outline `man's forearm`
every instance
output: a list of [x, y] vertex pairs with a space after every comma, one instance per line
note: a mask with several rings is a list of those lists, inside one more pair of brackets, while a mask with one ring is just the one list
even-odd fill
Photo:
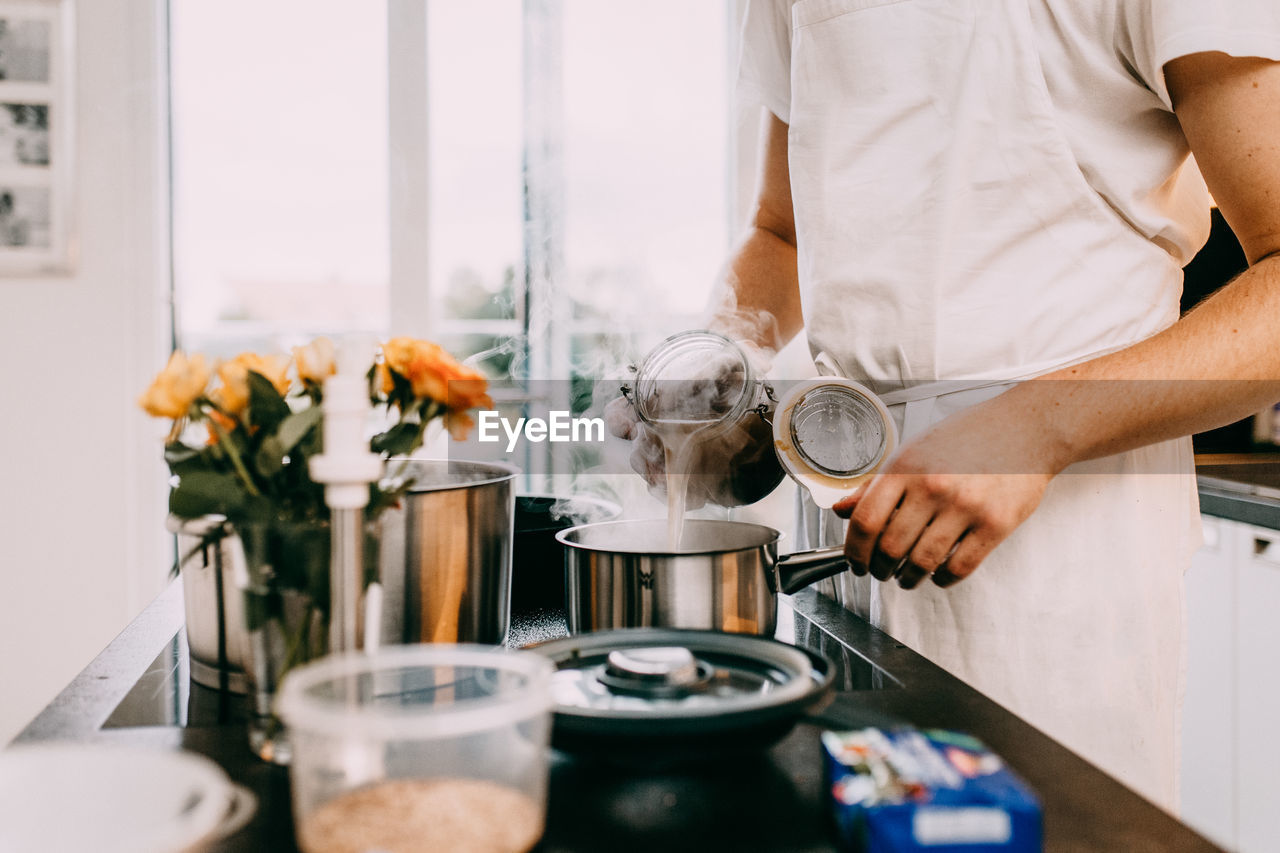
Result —
[[751, 229], [732, 255], [709, 309], [708, 327], [737, 340], [747, 340], [764, 349], [777, 352], [801, 330], [803, 323], [798, 284], [795, 246], [770, 229], [757, 225]]
[[732, 253], [709, 309], [708, 327], [736, 340], [746, 340], [771, 353], [779, 350], [801, 330], [803, 321], [798, 282], [796, 239], [788, 166], [788, 126], [766, 110], [763, 117], [761, 172], [758, 194], [748, 232]]
[[1121, 351], [1066, 368], [1022, 384], [991, 402], [1011, 417], [1039, 419], [1043, 427], [1052, 470], [1058, 470], [1073, 462], [1095, 458], [1232, 423], [1280, 399], [1280, 254], [1262, 260], [1166, 330]]

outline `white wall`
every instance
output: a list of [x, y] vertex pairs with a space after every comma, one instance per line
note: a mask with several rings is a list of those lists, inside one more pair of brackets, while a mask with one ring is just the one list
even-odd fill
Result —
[[95, 0], [75, 4], [76, 217], [80, 252], [74, 272], [68, 276], [24, 280], [0, 279], [0, 383], [5, 411], [0, 424], [0, 745], [8, 741], [162, 588], [170, 556], [163, 530], [165, 472], [160, 458], [163, 427], [137, 411], [136, 398], [163, 361], [167, 347], [167, 237], [162, 0]]

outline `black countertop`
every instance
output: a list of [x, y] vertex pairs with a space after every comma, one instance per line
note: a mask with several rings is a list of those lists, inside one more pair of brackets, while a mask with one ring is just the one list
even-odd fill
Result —
[[[1210, 851], [1219, 849], [1152, 804], [968, 686], [822, 596], [808, 590], [789, 600], [794, 613], [793, 641], [822, 652], [838, 663], [837, 694], [819, 718], [805, 720], [772, 748], [745, 758], [657, 772], [625, 770], [554, 753], [546, 831], [540, 851], [656, 850], [835, 851], [826, 817], [819, 735], [823, 729], [902, 722], [964, 730], [981, 738], [1033, 786], [1044, 804], [1045, 850], [1053, 853], [1111, 851]], [[56, 698], [17, 738], [17, 742], [57, 739], [102, 741], [190, 750], [209, 756], [260, 797], [260, 810], [247, 827], [214, 847], [218, 851], [294, 851], [287, 770], [260, 762], [247, 750], [241, 703], [189, 682], [182, 626], [181, 583], [176, 581]], [[533, 639], [547, 627], [521, 627]]]
[[1201, 511], [1208, 515], [1280, 530], [1280, 454], [1206, 454], [1196, 456], [1196, 468], [1200, 497]]

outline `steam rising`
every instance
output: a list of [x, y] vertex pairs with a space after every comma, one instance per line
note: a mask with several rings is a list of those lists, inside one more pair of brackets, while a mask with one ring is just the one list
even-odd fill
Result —
[[567, 522], [567, 527], [613, 520], [619, 515], [621, 508], [615, 503], [578, 496], [580, 497], [559, 498], [554, 501], [549, 509], [550, 517], [554, 520]]
[[[573, 496], [598, 495], [621, 504], [623, 518], [653, 516], [653, 497], [668, 503], [668, 515], [684, 515], [676, 493], [687, 494], [687, 507], [732, 506], [757, 500], [750, 483], [755, 470], [774, 460], [772, 442], [758, 416], [748, 412], [736, 428], [714, 428], [697, 435], [694, 428], [717, 420], [748, 392], [747, 374], [760, 381], [770, 368], [779, 339], [777, 321], [769, 312], [738, 309], [730, 288], [719, 288], [703, 326], [732, 340], [737, 347], [712, 358], [680, 365], [655, 387], [646, 425], [618, 389], [633, 380], [627, 366], [639, 363], [645, 354], [627, 350], [635, 338], [625, 334], [602, 334], [586, 346], [571, 345], [563, 321], [577, 311], [613, 313], [616, 303], [603, 303], [597, 288], [578, 294], [558, 249], [554, 229], [526, 232], [526, 254], [520, 267], [511, 272], [532, 298], [516, 300], [515, 313], [524, 330], [466, 359], [492, 378], [496, 390], [510, 384], [534, 398], [524, 414], [535, 414], [535, 408], [570, 409], [577, 415], [604, 417], [608, 432], [625, 440], [579, 451], [570, 464], [557, 463], [546, 474], [526, 476], [523, 491], [560, 496], [551, 513], [580, 525], [617, 517], [617, 511]], [[529, 189], [544, 214], [553, 214], [562, 201], [536, 180]], [[654, 425], [665, 421], [678, 423], [658, 436]], [[614, 329], [626, 329], [626, 319], [615, 316]], [[646, 282], [636, 282], [631, 294], [643, 292]], [[628, 468], [641, 477], [616, 476]], [[543, 153], [552, 161], [560, 154], [554, 150]], [[525, 165], [551, 168], [553, 162]], [[527, 469], [528, 460], [510, 460]]]

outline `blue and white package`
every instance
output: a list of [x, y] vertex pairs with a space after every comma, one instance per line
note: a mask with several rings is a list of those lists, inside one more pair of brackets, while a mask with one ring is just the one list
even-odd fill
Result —
[[871, 728], [845, 732], [826, 731], [822, 735], [833, 814], [841, 839], [850, 849], [867, 853], [1038, 853], [1042, 848], [1042, 822], [1039, 802], [1028, 786], [980, 741], [961, 733], [905, 727], [892, 729]]

